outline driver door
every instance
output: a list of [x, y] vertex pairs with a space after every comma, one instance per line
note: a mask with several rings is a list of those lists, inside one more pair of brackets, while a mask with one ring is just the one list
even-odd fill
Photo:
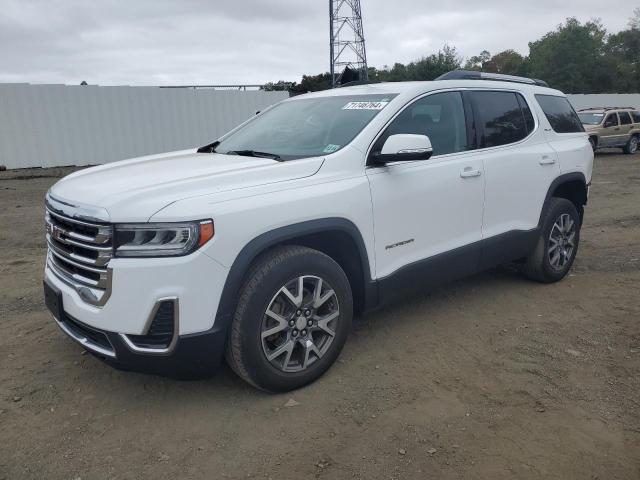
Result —
[[484, 172], [482, 160], [470, 157], [467, 152], [471, 147], [472, 133], [465, 120], [472, 117], [466, 113], [462, 92], [442, 92], [423, 97], [410, 104], [392, 121], [374, 144], [372, 151], [380, 150], [388, 135], [403, 133], [429, 135], [433, 148], [433, 155], [429, 160], [408, 161], [367, 167], [367, 175], [369, 180], [374, 216], [376, 267], [382, 301], [395, 295], [393, 291], [424, 288], [441, 281], [471, 273], [477, 269], [479, 258], [479, 243], [481, 236], [484, 190]]

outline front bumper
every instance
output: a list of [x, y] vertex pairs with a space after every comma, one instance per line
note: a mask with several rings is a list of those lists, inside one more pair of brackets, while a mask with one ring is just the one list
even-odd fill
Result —
[[[47, 264], [44, 277], [46, 302], [60, 328], [88, 351], [117, 368], [171, 376], [199, 375], [210, 371], [220, 364], [224, 350], [227, 325], [214, 324], [221, 292], [229, 270], [201, 252], [184, 257], [161, 259], [113, 259], [109, 265], [112, 281], [108, 301], [102, 306], [92, 305], [84, 301], [75, 288], [60, 278]], [[155, 338], [148, 338], [154, 331], [155, 320], [162, 312], [166, 313], [168, 306], [170, 315], [170, 331], [160, 331]], [[170, 335], [169, 342], [152, 343], [164, 335]]]
[[119, 369], [155, 374], [179, 378], [208, 375], [216, 369], [222, 361], [226, 339], [226, 328], [213, 328], [204, 332], [181, 335], [176, 330], [170, 343], [172, 347], [165, 350], [144, 350], [133, 348], [130, 340], [126, 335], [91, 327], [65, 313], [62, 293], [45, 280], [44, 285], [46, 303], [61, 330], [88, 351], [98, 358]]
[[148, 326], [149, 317], [159, 301], [169, 298], [178, 299], [180, 304], [179, 311], [180, 322], [178, 326], [180, 335], [209, 331], [213, 326], [220, 298], [228, 273], [228, 269], [199, 251], [187, 256], [171, 258], [114, 259], [109, 262], [110, 283], [109, 300], [102, 306], [96, 306], [86, 302], [75, 289], [58, 276], [48, 265], [45, 269], [45, 280], [62, 293], [64, 308], [68, 315], [93, 328], [106, 331], [134, 335], [143, 335]]

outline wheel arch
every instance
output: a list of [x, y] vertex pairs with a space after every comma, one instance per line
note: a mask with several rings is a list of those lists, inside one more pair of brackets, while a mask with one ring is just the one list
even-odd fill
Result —
[[576, 207], [580, 215], [581, 221], [583, 215], [584, 207], [587, 203], [587, 184], [585, 176], [582, 172], [574, 172], [564, 174], [556, 178], [551, 184], [548, 190], [541, 212], [539, 222], [539, 226], [541, 226], [544, 213], [551, 197], [564, 198], [572, 202]]
[[337, 217], [312, 220], [282, 227], [263, 233], [246, 244], [237, 256], [230, 269], [221, 296], [215, 319], [215, 326], [222, 328], [228, 327], [237, 305], [238, 293], [251, 266], [260, 255], [276, 246], [287, 245], [301, 245], [318, 250], [330, 256], [343, 268], [350, 282], [354, 298], [354, 311], [359, 313], [377, 304], [377, 284], [373, 281], [366, 248], [362, 235], [354, 223], [346, 219]]

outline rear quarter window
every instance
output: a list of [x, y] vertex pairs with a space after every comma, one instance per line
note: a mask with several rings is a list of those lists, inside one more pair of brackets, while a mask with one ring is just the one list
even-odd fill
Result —
[[578, 116], [568, 100], [564, 97], [549, 95], [536, 94], [535, 96], [553, 129], [557, 133], [567, 133], [584, 132], [584, 129]]
[[631, 113], [634, 123], [640, 123], [640, 111], [635, 111]]

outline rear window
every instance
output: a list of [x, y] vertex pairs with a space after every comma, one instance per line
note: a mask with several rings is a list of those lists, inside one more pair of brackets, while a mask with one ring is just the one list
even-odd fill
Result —
[[[478, 113], [483, 133], [480, 144], [480, 148], [486, 148], [504, 145], [522, 140], [532, 131], [534, 126], [533, 117], [524, 99], [519, 99], [517, 94], [513, 92], [489, 91], [473, 91], [475, 109]], [[526, 108], [522, 109], [520, 101]]]
[[634, 123], [640, 123], [640, 111], [635, 111], [633, 112], [632, 113], [632, 117], [634, 121]]
[[620, 121], [622, 125], [630, 125], [632, 122], [631, 116], [630, 116], [629, 112], [620, 112], [618, 113], [619, 115]]
[[550, 124], [554, 131], [558, 133], [568, 133], [583, 132], [584, 129], [578, 116], [568, 100], [564, 97], [537, 94], [535, 96]]

